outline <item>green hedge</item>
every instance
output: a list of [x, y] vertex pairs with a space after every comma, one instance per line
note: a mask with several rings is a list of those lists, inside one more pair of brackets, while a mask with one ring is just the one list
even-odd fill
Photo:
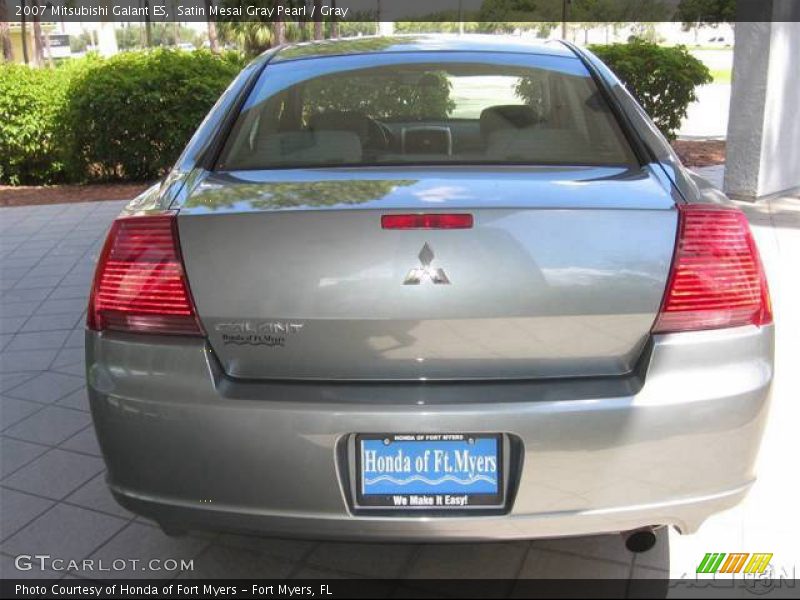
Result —
[[684, 46], [666, 47], [638, 40], [625, 44], [591, 46], [591, 50], [611, 68], [654, 121], [661, 131], [670, 139], [674, 139], [682, 121], [686, 116], [688, 106], [697, 99], [695, 92], [697, 86], [712, 83], [711, 73], [703, 63], [690, 54]]
[[[24, 66], [0, 64], [0, 183], [32, 184], [97, 180], [147, 180], [159, 177], [170, 167], [207, 111], [244, 64], [238, 53], [218, 57], [203, 51], [191, 53], [163, 50], [123, 53], [107, 59], [94, 56], [68, 61], [54, 69], [30, 69]], [[638, 41], [628, 44], [591, 47], [620, 77], [666, 135], [673, 137], [691, 102], [695, 100], [695, 87], [712, 81], [708, 69], [682, 47], [668, 48]]]
[[22, 65], [6, 64], [0, 66], [0, 183], [11, 184], [36, 184], [57, 182], [63, 179], [63, 163], [61, 159], [60, 142], [56, 136], [56, 127], [65, 106], [66, 86], [70, 77], [77, 73], [82, 65], [74, 64], [56, 69], [32, 69]]
[[62, 125], [66, 167], [71, 178], [143, 180], [156, 178], [165, 172], [176, 159], [196, 128], [214, 103], [243, 65], [237, 54], [219, 58], [207, 52], [158, 51], [121, 53], [106, 60], [96, 61], [69, 82]]
[[245, 64], [236, 52], [219, 57], [203, 51], [191, 53], [161, 49], [155, 51], [122, 53], [107, 59], [94, 56], [66, 61], [55, 68], [32, 69], [21, 65], [0, 64], [0, 184], [40, 184], [97, 180], [147, 180], [157, 178], [169, 168], [214, 102]]

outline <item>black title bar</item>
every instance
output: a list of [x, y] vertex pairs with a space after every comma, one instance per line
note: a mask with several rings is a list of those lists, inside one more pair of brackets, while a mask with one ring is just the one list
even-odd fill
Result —
[[677, 22], [710, 24], [741, 21], [800, 21], [800, 0], [721, 0], [711, 3], [699, 3], [688, 0], [612, 0], [602, 3], [584, 0], [323, 0], [317, 3], [313, 0], [5, 0], [6, 15], [0, 14], [0, 20], [15, 23], [37, 20], [45, 22], [82, 22], [105, 21], [132, 22], [187, 22], [218, 21], [305, 22], [319, 20], [362, 21], [393, 21], [540, 22]]
[[12, 599], [60, 599], [119, 598], [184, 599], [188, 598], [266, 600], [289, 598], [296, 600], [330, 600], [342, 598], [418, 598], [431, 597], [476, 598], [499, 597], [534, 598], [713, 598], [739, 596], [744, 590], [755, 597], [769, 592], [769, 598], [797, 598], [797, 579], [749, 578], [735, 579], [688, 577], [684, 579], [570, 579], [522, 580], [440, 579], [400, 580], [396, 579], [230, 580], [162, 580], [158, 579], [97, 581], [78, 579], [49, 580], [45, 579], [8, 579], [0, 581], [0, 597]]

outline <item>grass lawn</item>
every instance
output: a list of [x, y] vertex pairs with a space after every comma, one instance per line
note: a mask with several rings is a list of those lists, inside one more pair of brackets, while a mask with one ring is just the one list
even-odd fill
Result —
[[474, 76], [470, 77], [457, 77], [451, 78], [452, 88], [451, 97], [457, 106], [450, 116], [452, 118], [468, 118], [477, 119], [483, 109], [489, 106], [501, 104], [521, 104], [525, 102], [516, 95], [514, 87], [517, 82], [516, 78], [504, 76]]
[[686, 46], [690, 50], [714, 51], [733, 51], [733, 45], [692, 45], [690, 44]]
[[713, 83], [720, 84], [731, 83], [732, 69], [711, 69], [711, 74], [713, 78]]

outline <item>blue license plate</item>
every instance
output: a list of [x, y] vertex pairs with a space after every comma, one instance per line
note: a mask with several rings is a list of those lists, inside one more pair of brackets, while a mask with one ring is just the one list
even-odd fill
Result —
[[359, 506], [401, 509], [437, 509], [448, 510], [475, 507], [497, 507], [503, 505], [502, 440], [500, 434], [400, 434], [360, 435], [356, 437], [357, 487], [357, 498]]

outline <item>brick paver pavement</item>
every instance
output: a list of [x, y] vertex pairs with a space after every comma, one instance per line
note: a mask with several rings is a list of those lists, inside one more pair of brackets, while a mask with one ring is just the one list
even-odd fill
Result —
[[[95, 262], [106, 230], [123, 202], [92, 203], [0, 209], [0, 512], [0, 574], [4, 577], [102, 577], [102, 573], [17, 571], [14, 566], [15, 555], [44, 553], [68, 559], [166, 558], [193, 559], [194, 571], [161, 573], [125, 572], [110, 575], [186, 577], [395, 577], [408, 579], [434, 577], [667, 577], [689, 572], [706, 551], [774, 551], [778, 562], [797, 555], [797, 525], [785, 521], [800, 502], [796, 488], [775, 493], [798, 454], [798, 438], [778, 439], [798, 422], [797, 369], [789, 366], [779, 372], [772, 418], [765, 445], [766, 473], [744, 505], [712, 519], [694, 537], [661, 531], [659, 544], [649, 553], [634, 556], [625, 549], [620, 535], [485, 544], [358, 544], [286, 540], [226, 534], [193, 533], [183, 538], [168, 538], [153, 524], [129, 513], [114, 502], [104, 483], [104, 467], [90, 420], [83, 378], [83, 329], [86, 299]], [[790, 323], [800, 333], [796, 316], [800, 298], [797, 285], [786, 282], [800, 255], [800, 199], [786, 199], [749, 208], [770, 273], [782, 335], [779, 339], [779, 367], [796, 355], [796, 340], [789, 335]], [[751, 548], [746, 542], [749, 534], [762, 545]]]

